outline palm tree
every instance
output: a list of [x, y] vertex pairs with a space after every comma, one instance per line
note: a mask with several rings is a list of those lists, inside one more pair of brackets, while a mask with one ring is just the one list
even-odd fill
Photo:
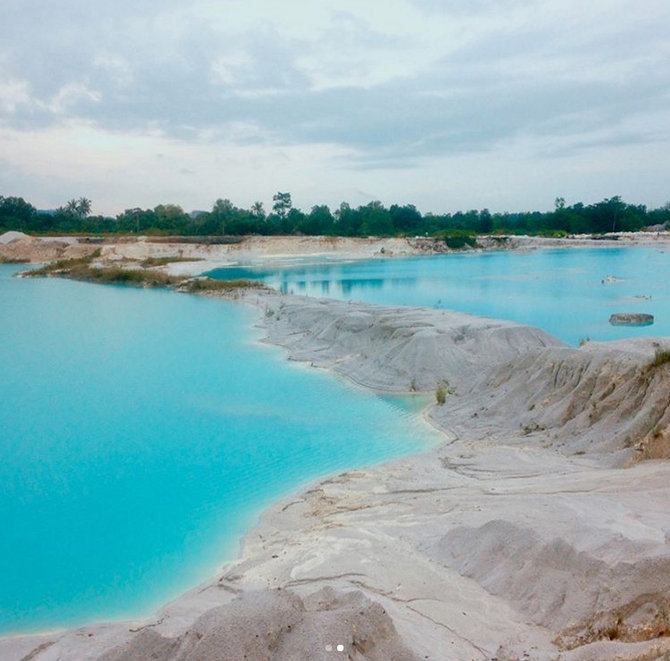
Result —
[[63, 210], [70, 215], [82, 219], [89, 215], [91, 211], [91, 200], [85, 197], [82, 197], [78, 199], [72, 199], [67, 202]]
[[255, 201], [252, 205], [250, 209], [251, 214], [260, 220], [263, 220], [265, 217], [265, 212], [263, 206], [263, 202], [259, 201]]
[[88, 216], [90, 213], [92, 204], [91, 200], [85, 197], [81, 197], [76, 203], [76, 211], [78, 215], [82, 218]]

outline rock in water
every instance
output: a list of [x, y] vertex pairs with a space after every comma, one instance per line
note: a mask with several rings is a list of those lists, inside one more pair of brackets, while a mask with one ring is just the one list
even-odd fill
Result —
[[646, 326], [654, 324], [654, 316], [650, 314], [638, 313], [616, 313], [611, 315], [609, 321], [611, 325], [638, 326]]

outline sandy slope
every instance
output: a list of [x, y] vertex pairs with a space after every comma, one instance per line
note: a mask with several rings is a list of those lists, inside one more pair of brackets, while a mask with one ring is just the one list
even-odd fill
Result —
[[197, 273], [220, 266], [269, 258], [273, 259], [290, 258], [298, 256], [336, 256], [340, 259], [424, 254], [443, 249], [445, 244], [431, 240], [394, 238], [379, 239], [373, 238], [271, 236], [254, 236], [242, 237], [230, 243], [216, 244], [188, 243], [148, 237], [119, 237], [109, 238], [91, 243], [71, 237], [32, 237], [16, 232], [8, 232], [0, 236], [0, 261], [14, 261], [41, 262], [84, 256], [100, 249], [103, 262], [110, 263], [132, 260], [140, 261], [152, 257], [176, 256], [198, 260], [198, 262], [175, 264], [170, 268], [179, 273]]
[[[0, 659], [76, 659], [194, 661], [324, 659], [381, 660], [558, 659], [565, 661], [670, 659], [670, 515], [669, 411], [670, 365], [649, 367], [656, 348], [670, 348], [670, 339], [629, 341], [570, 348], [537, 329], [440, 310], [374, 306], [251, 292], [245, 301], [258, 307], [270, 341], [286, 347], [291, 358], [334, 370], [360, 384], [383, 390], [432, 392], [443, 382], [452, 392], [444, 406], [432, 406], [427, 416], [445, 432], [445, 444], [427, 454], [332, 477], [270, 508], [246, 538], [240, 558], [222, 568], [220, 575], [180, 597], [148, 621], [133, 623], [101, 624], [58, 634], [0, 640]], [[326, 651], [341, 643], [345, 652]]]
[[[425, 237], [391, 238], [367, 238], [312, 236], [249, 236], [233, 238], [231, 243], [209, 245], [174, 241], [169, 238], [127, 236], [111, 237], [90, 242], [74, 237], [33, 237], [17, 232], [7, 232], [0, 236], [0, 262], [13, 261], [42, 262], [86, 256], [100, 248], [103, 262], [110, 263], [175, 255], [200, 261], [190, 263], [186, 262], [173, 264], [167, 270], [175, 274], [195, 274], [210, 269], [235, 263], [310, 256], [343, 259], [420, 255], [452, 252], [442, 240]], [[490, 237], [477, 237], [480, 250], [530, 250], [542, 248], [597, 247], [636, 245], [652, 245], [664, 248], [670, 248], [670, 232], [651, 233], [650, 232], [620, 233], [617, 241], [605, 238], [595, 241], [589, 236], [579, 236], [568, 238], [551, 238], [528, 236]]]
[[[250, 293], [248, 301], [261, 306], [270, 341], [287, 346], [292, 357], [328, 367], [371, 387], [406, 391], [412, 378], [418, 390], [430, 390], [445, 377], [456, 394], [429, 415], [452, 439], [433, 452], [382, 467], [335, 476], [270, 509], [246, 539], [241, 559], [224, 567], [220, 576], [178, 599], [149, 623], [94, 626], [61, 635], [0, 641], [0, 658], [21, 659], [32, 650], [36, 659], [188, 659], [332, 659], [325, 647], [341, 641], [351, 659], [555, 659], [661, 658], [670, 648], [667, 632], [670, 589], [667, 504], [670, 493], [670, 465], [666, 461], [642, 462], [629, 469], [616, 468], [644, 454], [634, 446], [645, 443], [645, 426], [653, 425], [665, 439], [670, 376], [668, 367], [647, 369], [653, 346], [649, 340], [571, 350], [538, 329], [437, 310], [391, 308]], [[598, 421], [586, 423], [595, 401]], [[635, 437], [633, 446], [619, 429]]]

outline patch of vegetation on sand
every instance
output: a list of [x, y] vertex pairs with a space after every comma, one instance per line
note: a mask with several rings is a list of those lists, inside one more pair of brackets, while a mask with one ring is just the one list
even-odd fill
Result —
[[89, 267], [93, 259], [99, 257], [101, 253], [99, 248], [89, 255], [83, 257], [70, 259], [64, 259], [49, 263], [39, 268], [22, 273], [22, 277], [39, 277], [53, 275], [60, 275], [67, 276], [71, 270], [83, 267]]
[[649, 364], [649, 368], [656, 368], [670, 363], [670, 350], [664, 349], [656, 349], [655, 356]]
[[246, 280], [242, 279], [234, 280], [220, 280], [209, 278], [197, 278], [184, 281], [179, 287], [180, 291], [193, 293], [204, 292], [213, 292], [230, 293], [245, 289], [267, 289], [266, 285], [260, 281]]
[[167, 265], [167, 264], [183, 262], [194, 262], [203, 261], [203, 258], [171, 256], [164, 257], [148, 257], [139, 264], [144, 268], [148, 268]]
[[449, 231], [440, 231], [435, 234], [435, 236], [442, 239], [449, 249], [454, 250], [460, 250], [478, 247], [477, 240], [475, 235], [471, 232], [463, 230], [451, 230]]
[[[134, 262], [135, 267], [128, 265], [97, 265], [92, 263], [94, 259], [100, 256], [100, 249], [88, 256], [67, 260], [60, 260], [21, 274], [25, 277], [61, 277], [102, 284], [118, 284], [139, 287], [157, 288], [162, 287], [171, 287], [181, 292], [192, 293], [219, 293], [225, 295], [251, 289], [268, 289], [262, 282], [249, 280], [218, 280], [205, 277], [196, 278], [180, 275], [171, 275], [163, 271], [140, 267], [140, 263]], [[148, 262], [153, 266], [176, 261], [198, 261], [194, 260], [170, 257], [171, 258], [156, 258], [142, 262], [142, 267]]]
[[89, 256], [73, 259], [56, 261], [40, 268], [23, 273], [23, 277], [41, 277], [45, 276], [62, 277], [78, 280], [106, 284], [121, 284], [142, 287], [166, 287], [180, 283], [183, 278], [169, 275], [160, 271], [126, 268], [115, 266], [106, 267], [93, 265], [91, 261], [100, 256], [100, 250], [96, 250]]
[[168, 287], [180, 283], [182, 278], [169, 275], [163, 272], [138, 269], [128, 269], [116, 267], [100, 267], [84, 266], [71, 269], [66, 276], [74, 279], [105, 284], [122, 284], [143, 287]]

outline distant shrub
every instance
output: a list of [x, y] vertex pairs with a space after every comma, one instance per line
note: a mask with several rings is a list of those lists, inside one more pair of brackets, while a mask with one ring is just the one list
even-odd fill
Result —
[[141, 266], [145, 268], [166, 265], [171, 263], [186, 262], [192, 262], [203, 261], [202, 258], [194, 258], [171, 256], [165, 257], [151, 257], [147, 258], [141, 262]]
[[665, 364], [670, 363], [670, 350], [657, 349], [655, 353], [654, 359], [650, 363], [648, 367], [653, 368], [659, 367]]
[[162, 272], [150, 271], [146, 271], [138, 269], [126, 269], [117, 267], [101, 268], [96, 268], [88, 266], [84, 266], [71, 269], [64, 274], [74, 279], [100, 283], [103, 284], [121, 284], [145, 287], [166, 287], [180, 282], [182, 278], [174, 277]]
[[451, 231], [444, 231], [439, 234], [449, 248], [453, 250], [458, 250], [466, 248], [473, 248], [477, 246], [476, 236], [468, 231], [460, 230], [455, 230]]
[[442, 383], [437, 386], [436, 392], [436, 401], [438, 405], [444, 405], [446, 401], [447, 393], [447, 387]]
[[44, 266], [24, 273], [23, 275], [27, 277], [39, 277], [47, 275], [54, 275], [61, 272], [65, 275], [73, 269], [89, 266], [93, 259], [98, 258], [101, 254], [101, 250], [97, 249], [89, 255], [83, 257], [71, 259], [63, 259], [47, 264]]
[[183, 243], [201, 245], [220, 245], [237, 244], [245, 240], [243, 236], [188, 236], [178, 235], [160, 236], [155, 233], [148, 237], [147, 241], [151, 243]]
[[208, 291], [231, 292], [243, 289], [265, 289], [266, 287], [262, 282], [250, 280], [220, 280], [209, 278], [198, 278], [196, 279], [188, 280], [181, 285], [181, 290], [189, 292], [201, 292]]
[[121, 284], [144, 287], [166, 287], [179, 283], [184, 278], [172, 276], [159, 271], [136, 269], [127, 269], [116, 266], [110, 267], [96, 267], [91, 265], [91, 261], [101, 253], [98, 249], [91, 255], [87, 257], [69, 260], [60, 260], [38, 269], [26, 272], [26, 276], [36, 277], [43, 276], [52, 276], [65, 277], [77, 280], [107, 284]]
[[550, 238], [564, 238], [568, 236], [568, 232], [562, 229], [542, 229], [537, 232], [538, 236]]

